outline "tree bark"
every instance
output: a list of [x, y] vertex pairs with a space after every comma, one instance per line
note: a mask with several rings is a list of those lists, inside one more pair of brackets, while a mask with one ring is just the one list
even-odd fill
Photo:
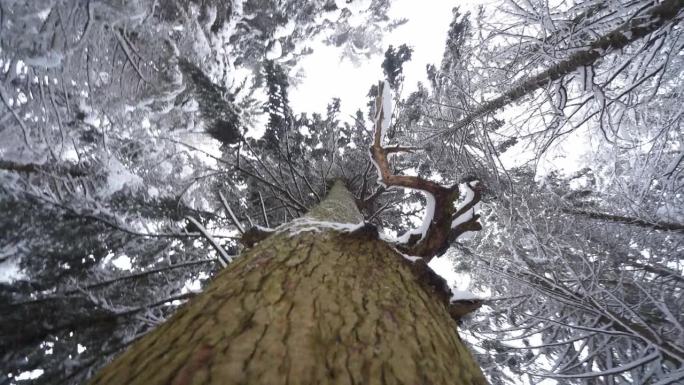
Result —
[[257, 244], [218, 275], [206, 290], [181, 308], [169, 321], [143, 338], [98, 374], [91, 383], [112, 385], [269, 384], [487, 384], [480, 370], [460, 339], [443, 299], [414, 272], [413, 264], [385, 242], [379, 239], [371, 227], [340, 226], [340, 222], [357, 224], [362, 219], [349, 192], [338, 182], [323, 202], [306, 216], [277, 231]]

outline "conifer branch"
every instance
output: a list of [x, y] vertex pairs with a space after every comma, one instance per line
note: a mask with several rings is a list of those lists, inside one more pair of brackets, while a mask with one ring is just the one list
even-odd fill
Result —
[[681, 19], [677, 16], [684, 7], [684, 0], [666, 0], [647, 11], [644, 16], [630, 19], [614, 30], [591, 43], [588, 48], [575, 53], [568, 58], [540, 73], [525, 80], [499, 96], [481, 105], [455, 124], [448, 128], [447, 132], [456, 132], [472, 123], [476, 120], [501, 108], [544, 86], [569, 74], [582, 67], [590, 66], [599, 59], [605, 56], [607, 51], [613, 51], [621, 49], [634, 42], [661, 28], [670, 21], [677, 22]]

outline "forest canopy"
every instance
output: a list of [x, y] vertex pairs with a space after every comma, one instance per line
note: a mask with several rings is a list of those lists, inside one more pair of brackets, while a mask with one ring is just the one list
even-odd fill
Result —
[[[442, 61], [428, 64], [420, 80], [404, 69], [424, 51], [410, 44], [387, 44], [387, 37], [407, 27], [411, 17], [396, 17], [392, 7], [404, 0], [88, 0], [0, 0], [0, 337], [0, 384], [83, 384], [111, 359], [169, 318], [183, 304], [197, 296], [216, 275], [267, 234], [301, 217], [325, 198], [335, 180], [344, 180], [364, 220], [408, 258], [422, 258], [451, 283], [452, 302], [468, 309], [459, 317], [460, 331], [491, 384], [671, 384], [684, 380], [684, 251], [683, 30], [683, 0], [499, 0], [478, 5], [455, 1], [446, 35], [429, 37], [443, 45]], [[340, 99], [341, 91], [320, 83], [321, 95], [331, 95], [325, 111], [295, 111], [296, 87], [307, 83], [307, 64], [330, 50], [378, 78], [367, 85], [348, 80], [357, 100]], [[344, 105], [365, 105], [349, 115]]]

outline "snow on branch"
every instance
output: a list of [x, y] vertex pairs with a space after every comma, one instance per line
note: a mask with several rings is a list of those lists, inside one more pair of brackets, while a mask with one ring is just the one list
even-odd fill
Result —
[[477, 212], [479, 208], [479, 203], [481, 199], [481, 187], [478, 181], [463, 183], [462, 187], [466, 192], [465, 196], [462, 203], [458, 207], [453, 215], [454, 218], [451, 224], [452, 231], [451, 235], [450, 242], [454, 242], [459, 236], [464, 235], [469, 232], [478, 231], [482, 228], [478, 221], [480, 216]]
[[236, 217], [226, 199], [224, 195], [220, 192], [218, 192], [220, 199], [221, 202], [224, 207], [228, 213], [230, 217], [231, 221], [240, 233], [240, 234], [244, 234], [245, 230], [241, 223], [238, 221]]
[[533, 376], [560, 379], [576, 379], [583, 378], [581, 379], [594, 378], [604, 376], [613, 376], [617, 374], [632, 370], [654, 360], [660, 356], [660, 352], [657, 350], [641, 358], [628, 363], [624, 365], [615, 367], [605, 370], [579, 374], [575, 373], [571, 374], [540, 373], [529, 373]]
[[[471, 182], [467, 185], [467, 192], [466, 201], [463, 206], [456, 209], [455, 204], [460, 196], [458, 184], [446, 187], [423, 178], [415, 176], [395, 175], [390, 171], [389, 154], [394, 154], [416, 150], [415, 148], [397, 146], [386, 148], [382, 144], [385, 132], [389, 125], [391, 114], [391, 97], [389, 85], [386, 81], [379, 84], [379, 91], [375, 103], [376, 113], [374, 123], [373, 143], [370, 149], [371, 160], [378, 173], [378, 183], [388, 188], [397, 187], [419, 190], [425, 194], [427, 203], [426, 211], [421, 227], [405, 234], [399, 240], [397, 247], [402, 253], [423, 258], [427, 261], [436, 256], [442, 255], [456, 238], [467, 231], [477, 231], [482, 228], [476, 220], [480, 217], [474, 213], [474, 207], [480, 201], [481, 189], [477, 182]], [[470, 217], [463, 217], [468, 213], [472, 213]]]
[[464, 186], [467, 190], [466, 195], [462, 203], [457, 210], [454, 220], [452, 222], [452, 228], [458, 227], [460, 225], [469, 221], [474, 217], [476, 209], [475, 207], [478, 202], [475, 202], [475, 190], [472, 188], [477, 185], [477, 182], [473, 182], [469, 183], [465, 183]]
[[[545, 86], [551, 82], [559, 79], [578, 70], [582, 71], [582, 75], [591, 75], [585, 71], [591, 70], [592, 65], [609, 51], [617, 51], [659, 29], [670, 23], [676, 24], [681, 20], [679, 15], [684, 6], [682, 0], [663, 0], [663, 1], [645, 10], [640, 17], [630, 18], [625, 22], [612, 31], [589, 43], [587, 48], [574, 53], [564, 60], [535, 75], [528, 78], [517, 84], [497, 97], [482, 104], [459, 121], [452, 125], [445, 133], [458, 131], [486, 115], [494, 112]], [[593, 86], [587, 81], [584, 86], [592, 90]]]
[[424, 239], [435, 212], [435, 205], [436, 203], [433, 195], [429, 193], [425, 193], [426, 203], [425, 213], [423, 219], [421, 226], [419, 228], [408, 231], [398, 238], [398, 241], [404, 243], [408, 242], [411, 236], [419, 235], [421, 239]]
[[219, 257], [218, 259], [224, 269], [231, 262], [232, 258], [225, 250], [207, 231], [198, 221], [191, 217], [187, 216], [186, 215], [185, 219], [192, 223], [203, 236], [204, 238], [208, 240], [211, 245], [217, 252]]

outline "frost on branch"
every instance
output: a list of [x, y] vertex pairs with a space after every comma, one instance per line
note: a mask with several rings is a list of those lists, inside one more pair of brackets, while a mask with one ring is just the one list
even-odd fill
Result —
[[375, 102], [376, 115], [374, 121], [373, 143], [370, 149], [371, 159], [378, 173], [378, 183], [387, 187], [400, 187], [422, 191], [425, 195], [427, 202], [426, 213], [421, 227], [405, 234], [399, 240], [397, 247], [404, 254], [421, 257], [428, 261], [432, 258], [443, 254], [458, 236], [468, 231], [477, 231], [481, 229], [481, 225], [477, 221], [480, 216], [474, 213], [475, 206], [481, 199], [481, 188], [477, 182], [469, 182], [466, 186], [466, 198], [463, 204], [458, 209], [455, 205], [460, 195], [458, 184], [446, 187], [431, 181], [415, 176], [395, 175], [390, 171], [389, 154], [413, 151], [417, 148], [395, 146], [385, 148], [382, 143], [385, 131], [388, 128], [391, 116], [391, 96], [387, 82], [380, 82], [379, 87], [379, 92]]
[[474, 181], [461, 184], [464, 191], [465, 189], [465, 196], [462, 203], [457, 207], [451, 227], [454, 231], [452, 242], [462, 235], [466, 235], [466, 233], [479, 230], [477, 221], [479, 217], [478, 211], [481, 197], [479, 181]]
[[381, 139], [386, 138], [386, 134], [389, 127], [391, 121], [392, 109], [392, 103], [390, 86], [388, 82], [384, 81], [382, 88], [381, 86], [382, 94], [382, 109], [376, 110], [376, 119], [381, 119]]

